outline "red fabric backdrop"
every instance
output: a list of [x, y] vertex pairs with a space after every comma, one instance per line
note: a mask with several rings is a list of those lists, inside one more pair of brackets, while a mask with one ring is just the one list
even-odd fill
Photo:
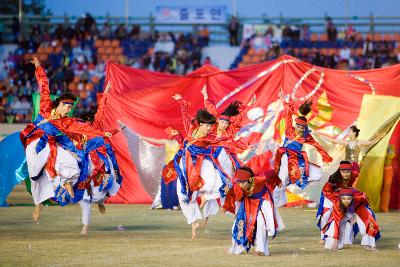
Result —
[[[191, 110], [194, 114], [198, 108], [203, 108], [203, 97], [200, 90], [207, 83], [209, 98], [216, 103], [233, 91], [241, 88], [238, 93], [230, 97], [220, 108], [222, 109], [235, 98], [247, 103], [255, 93], [257, 97], [255, 106], [264, 107], [278, 99], [278, 93], [281, 87], [286, 94], [291, 94], [296, 84], [307, 71], [314, 67], [318, 69], [308, 76], [297, 90], [296, 97], [303, 97], [311, 92], [317, 85], [322, 73], [324, 74], [322, 85], [311, 98], [316, 101], [323, 91], [327, 92], [328, 99], [334, 110], [330, 124], [343, 128], [348, 127], [358, 116], [363, 95], [372, 92], [370, 85], [375, 88], [376, 94], [383, 95], [400, 96], [400, 91], [397, 87], [400, 83], [400, 65], [375, 70], [355, 71], [334, 70], [317, 67], [288, 56], [284, 56], [276, 60], [230, 71], [222, 71], [212, 66], [205, 66], [185, 76], [181, 76], [136, 69], [112, 63], [107, 64], [106, 81], [112, 84], [105, 110], [105, 124], [108, 129], [118, 127], [117, 120], [121, 120], [140, 134], [156, 138], [165, 138], [164, 128], [172, 126], [182, 130], [182, 125], [179, 106], [170, 96], [178, 93], [192, 103]], [[110, 140], [116, 151], [117, 157], [124, 179], [122, 188], [117, 196], [108, 200], [113, 203], [150, 203], [151, 199], [141, 185], [134, 166], [123, 134], [118, 134]], [[399, 166], [397, 161], [392, 191], [399, 192], [400, 187]], [[397, 155], [400, 154], [400, 131], [397, 131], [392, 140], [396, 147]], [[399, 206], [400, 199], [392, 200], [392, 207]], [[361, 77], [366, 80], [355, 79], [354, 75]], [[296, 104], [302, 104], [299, 100]]]

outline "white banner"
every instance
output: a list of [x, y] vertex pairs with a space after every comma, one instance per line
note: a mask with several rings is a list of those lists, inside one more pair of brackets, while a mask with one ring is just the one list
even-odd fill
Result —
[[199, 24], [222, 23], [227, 23], [227, 10], [225, 6], [208, 6], [204, 7], [156, 7], [155, 23], [180, 23]]

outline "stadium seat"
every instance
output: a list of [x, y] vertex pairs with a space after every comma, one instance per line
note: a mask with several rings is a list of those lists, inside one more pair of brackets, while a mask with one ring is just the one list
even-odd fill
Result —
[[107, 40], [109, 39], [105, 40], [104, 39], [103, 46], [106, 47], [110, 47], [111, 45], [111, 40]]
[[86, 90], [89, 91], [93, 91], [94, 87], [93, 83], [87, 83], [85, 87]]
[[109, 46], [110, 47], [106, 47], [106, 49], [105, 53], [109, 55], [113, 53], [114, 52], [114, 48]]
[[95, 42], [95, 47], [98, 48], [103, 46], [103, 40], [99, 39], [98, 38]]
[[120, 47], [116, 47], [114, 50], [114, 54], [118, 55], [122, 55], [123, 53], [123, 49]]
[[112, 47], [116, 47], [115, 48], [120, 46], [120, 44], [119, 40], [116, 39], [112, 41], [111, 44]]
[[106, 48], [104, 47], [98, 47], [97, 49], [97, 53], [100, 54], [105, 54], [106, 52]]
[[73, 82], [72, 82], [68, 84], [68, 89], [72, 92], [76, 91], [77, 89], [77, 84]]
[[100, 78], [97, 76], [93, 76], [91, 80], [92, 80], [93, 84], [98, 84], [100, 82]]

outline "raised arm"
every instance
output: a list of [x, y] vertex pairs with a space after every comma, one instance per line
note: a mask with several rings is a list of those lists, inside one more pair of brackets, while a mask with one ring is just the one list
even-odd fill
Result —
[[103, 121], [104, 117], [104, 110], [106, 105], [106, 101], [108, 96], [108, 93], [111, 87], [111, 85], [112, 84], [108, 83], [104, 91], [104, 93], [98, 93], [97, 96], [97, 100], [98, 106], [97, 111], [94, 118], [94, 122], [93, 122], [96, 127], [99, 127], [99, 129], [103, 129], [104, 127]]
[[31, 62], [31, 63], [35, 65], [35, 74], [37, 82], [38, 82], [40, 95], [40, 107], [39, 114], [46, 118], [50, 116], [52, 108], [53, 105], [50, 97], [50, 93], [49, 82], [47, 77], [46, 72], [41, 66], [39, 61], [35, 56]]
[[170, 143], [171, 143], [173, 142], [167, 139], [157, 139], [149, 137], [141, 136], [140, 137], [140, 138], [146, 141], [156, 144], [162, 145], [166, 145]]
[[201, 93], [203, 94], [204, 100], [204, 105], [208, 112], [210, 113], [216, 117], [218, 117], [218, 113], [215, 104], [211, 102], [208, 98], [208, 94], [206, 89], [206, 85], [202, 88]]
[[177, 94], [172, 97], [179, 103], [179, 104], [181, 108], [181, 113], [183, 121], [183, 123], [186, 133], [188, 133], [190, 129], [191, 123], [191, 118], [188, 111], [190, 104], [188, 101], [182, 99], [182, 96], [179, 94]]
[[332, 143], [337, 144], [346, 145], [347, 143], [347, 141], [345, 140], [336, 139], [320, 133], [316, 132], [313, 133], [320, 137], [327, 140], [328, 141]]

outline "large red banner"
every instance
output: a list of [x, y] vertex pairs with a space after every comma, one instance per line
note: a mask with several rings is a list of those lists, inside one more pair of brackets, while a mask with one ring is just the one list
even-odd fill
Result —
[[[200, 90], [206, 84], [210, 100], [218, 104], [218, 109], [223, 109], [233, 100], [237, 99], [247, 104], [255, 93], [257, 100], [254, 106], [264, 108], [278, 99], [278, 94], [281, 88], [285, 94], [290, 96], [295, 100], [295, 104], [299, 106], [305, 98], [310, 98], [317, 102], [318, 98], [325, 92], [333, 111], [331, 118], [324, 126], [333, 125], [343, 129], [350, 125], [357, 119], [364, 94], [370, 94], [400, 96], [400, 91], [397, 87], [400, 83], [400, 65], [373, 70], [353, 71], [335, 70], [317, 67], [288, 56], [284, 56], [276, 60], [229, 71], [222, 71], [212, 66], [207, 65], [185, 76], [181, 76], [138, 69], [112, 63], [107, 64], [106, 81], [112, 84], [105, 110], [105, 124], [108, 129], [118, 127], [117, 120], [123, 121], [127, 126], [136, 130], [139, 134], [156, 138], [166, 138], [164, 130], [168, 125], [183, 130], [179, 105], [171, 96], [178, 93], [192, 103], [191, 110], [194, 115], [198, 108], [203, 108], [203, 97]], [[150, 203], [151, 199], [142, 186], [131, 158], [124, 134], [119, 134], [110, 139], [116, 151], [117, 157], [124, 179], [122, 188], [117, 196], [110, 199], [111, 203]], [[396, 130], [391, 142], [396, 145], [397, 156], [399, 152], [399, 131]], [[399, 174], [396, 170], [393, 186], [399, 189]], [[394, 167], [398, 169], [398, 156]]]

